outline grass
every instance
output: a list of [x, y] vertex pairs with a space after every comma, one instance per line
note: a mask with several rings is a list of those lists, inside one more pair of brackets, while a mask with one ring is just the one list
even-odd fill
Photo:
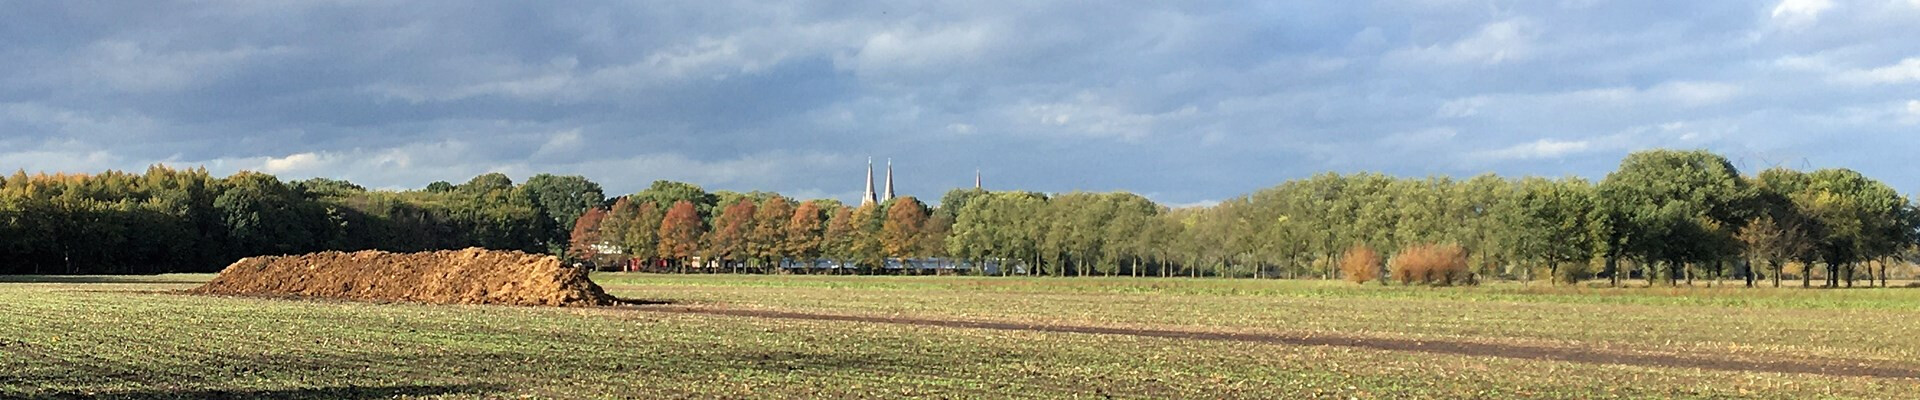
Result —
[[[209, 397], [339, 398], [421, 397], [654, 398], [1572, 398], [1894, 398], [1920, 393], [1920, 380], [1696, 369], [1222, 341], [665, 313], [629, 310], [417, 305], [187, 296], [162, 291], [189, 287], [208, 276], [168, 276], [160, 278], [3, 278], [0, 282], [0, 397], [204, 398]], [[673, 301], [680, 307], [1198, 331], [1352, 336], [1580, 348], [1763, 360], [1835, 360], [1920, 369], [1920, 289], [1618, 289], [1500, 284], [1474, 288], [1408, 288], [1311, 281], [1096, 278], [1071, 279], [598, 274], [594, 279], [623, 298]]]

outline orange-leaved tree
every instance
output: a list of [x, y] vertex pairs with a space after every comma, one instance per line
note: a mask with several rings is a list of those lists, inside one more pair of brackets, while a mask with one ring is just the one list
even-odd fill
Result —
[[1359, 244], [1348, 249], [1342, 256], [1340, 260], [1340, 267], [1345, 276], [1346, 280], [1356, 283], [1361, 284], [1378, 278], [1381, 265], [1381, 259], [1377, 252], [1367, 245]]
[[824, 222], [822, 216], [824, 212], [813, 202], [802, 202], [793, 212], [785, 226], [784, 243], [785, 248], [783, 252], [787, 255], [802, 260], [811, 260], [822, 256], [823, 230]]
[[1472, 283], [1468, 268], [1467, 258], [1464, 251], [1460, 246], [1452, 244], [1440, 245], [1422, 244], [1407, 247], [1398, 254], [1392, 262], [1393, 276], [1404, 284], [1419, 282], [1439, 285], [1464, 284]]
[[887, 257], [901, 260], [904, 269], [906, 259], [920, 257], [924, 247], [920, 239], [921, 232], [927, 218], [925, 206], [911, 195], [895, 199], [888, 207], [881, 231], [880, 240]]
[[714, 221], [714, 225], [706, 243], [708, 252], [722, 262], [722, 267], [730, 266], [751, 256], [747, 241], [752, 229], [753, 219], [757, 210], [752, 200], [744, 198], [726, 207]]
[[672, 261], [675, 265], [683, 268], [688, 259], [698, 252], [703, 230], [701, 225], [702, 221], [693, 203], [682, 199], [672, 206], [662, 220], [658, 236], [659, 256]]
[[608, 212], [604, 209], [596, 207], [587, 210], [577, 218], [571, 231], [567, 256], [573, 260], [595, 261], [599, 252], [594, 246], [604, 244], [601, 228], [602, 222]]

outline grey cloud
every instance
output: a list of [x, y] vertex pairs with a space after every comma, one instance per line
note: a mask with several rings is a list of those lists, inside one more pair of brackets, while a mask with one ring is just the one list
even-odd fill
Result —
[[990, 188], [1137, 191], [1169, 203], [1202, 204], [1315, 172], [1371, 170], [1410, 175], [1492, 173], [1601, 176], [1629, 150], [1659, 146], [1715, 149], [1757, 166], [1794, 158], [1816, 166], [1854, 166], [1911, 191], [1914, 173], [1890, 161], [1920, 149], [1906, 135], [1920, 118], [1910, 72], [1920, 6], [1904, 2], [1837, 2], [1819, 11], [1779, 3], [1434, 1], [1083, 3], [1033, 1], [701, 3], [240, 2], [36, 3], [12, 5], [0, 29], [0, 167], [51, 170], [132, 169], [156, 162], [346, 178], [375, 187], [418, 187], [432, 180], [460, 181], [484, 171], [584, 173], [616, 192], [637, 190], [653, 179], [683, 179], [716, 188], [852, 198], [866, 156], [896, 158], [902, 192], [928, 197], [971, 183], [973, 169], [982, 169]]

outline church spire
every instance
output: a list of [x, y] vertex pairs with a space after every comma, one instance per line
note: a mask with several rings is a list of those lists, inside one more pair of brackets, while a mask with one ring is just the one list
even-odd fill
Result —
[[873, 168], [872, 158], [869, 156], [867, 169], [864, 194], [861, 199], [861, 205], [863, 206], [874, 203], [876, 200], [876, 194], [874, 189]]
[[887, 161], [884, 195], [883, 202], [892, 200], [895, 196], [893, 186], [894, 188], [893, 170], [890, 157]]
[[977, 190], [982, 189], [982, 181], [980, 169], [976, 168], [975, 187], [973, 187]]

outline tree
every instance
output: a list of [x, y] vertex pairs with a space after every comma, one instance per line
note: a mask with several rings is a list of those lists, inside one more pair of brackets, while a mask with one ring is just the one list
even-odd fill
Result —
[[234, 255], [239, 257], [269, 254], [291, 254], [312, 251], [317, 247], [316, 232], [325, 224], [323, 214], [303, 201], [288, 187], [272, 176], [258, 173], [244, 172], [226, 178], [221, 185], [225, 188], [212, 204], [222, 218], [227, 236], [232, 239]]
[[925, 206], [912, 196], [905, 196], [893, 200], [887, 209], [879, 239], [886, 256], [900, 261], [904, 272], [912, 267], [906, 264], [908, 259], [923, 256], [922, 233], [927, 217]]
[[696, 256], [700, 248], [700, 241], [704, 231], [701, 220], [692, 201], [682, 200], [673, 204], [662, 220], [658, 236], [659, 242], [659, 255], [671, 261], [674, 265], [683, 269], [690, 258]]
[[878, 271], [885, 271], [885, 259], [888, 255], [884, 246], [881, 235], [885, 217], [882, 207], [878, 204], [865, 204], [851, 212], [849, 230], [846, 234], [848, 242], [847, 251], [852, 261], [864, 271], [868, 268], [878, 268]]
[[736, 265], [752, 256], [748, 240], [753, 228], [756, 207], [751, 199], [742, 198], [725, 208], [720, 215], [715, 218], [713, 228], [707, 237], [706, 244], [707, 254], [711, 255], [713, 259], [721, 262], [723, 268]]
[[622, 236], [627, 255], [640, 262], [651, 265], [653, 261], [664, 256], [659, 249], [661, 227], [665, 216], [662, 208], [651, 203], [644, 203], [636, 206], [631, 221], [623, 231]]
[[606, 244], [600, 227], [607, 214], [606, 210], [598, 208], [592, 208], [578, 217], [570, 234], [569, 246], [566, 255], [569, 259], [589, 261], [595, 261], [600, 252], [595, 246]]
[[794, 209], [789, 200], [780, 196], [772, 196], [761, 202], [753, 219], [753, 228], [747, 238], [750, 255], [761, 260], [764, 267], [777, 269], [781, 260], [793, 255], [788, 251], [792, 248], [788, 243], [786, 224], [793, 218]]
[[[1805, 259], [1813, 247], [1803, 222], [1794, 217], [1785, 217], [1777, 218], [1772, 214], [1762, 214], [1747, 224], [1739, 231], [1738, 236], [1750, 260], [1762, 261], [1767, 265], [1774, 287], [1779, 287], [1782, 266], [1790, 260]], [[1754, 274], [1750, 272], [1746, 276], [1747, 287], [1752, 287], [1754, 283]], [[1781, 218], [1788, 218], [1784, 223]]]
[[[1646, 262], [1664, 262], [1668, 268], [1667, 281], [1676, 285], [1686, 263], [1713, 261], [1733, 256], [1728, 248], [1719, 244], [1732, 242], [1731, 237], [1714, 237], [1722, 234], [1730, 236], [1745, 219], [1752, 193], [1731, 163], [1721, 156], [1703, 151], [1652, 150], [1633, 153], [1626, 157], [1617, 170], [1607, 176], [1598, 187], [1600, 203], [1618, 215], [1622, 252]], [[1710, 221], [1725, 229], [1711, 229], [1701, 223]]]
[[[1352, 247], [1343, 254], [1340, 260], [1341, 269], [1348, 281], [1360, 284], [1377, 279], [1383, 266], [1380, 256], [1371, 247], [1361, 244]], [[1403, 284], [1407, 282], [1403, 278]]]
[[1814, 247], [1828, 268], [1827, 275], [1828, 287], [1838, 287], [1844, 279], [1849, 287], [1854, 283], [1856, 264], [1894, 254], [1905, 245], [1912, 243], [1910, 229], [1903, 228], [1903, 213], [1910, 203], [1885, 184], [1865, 177], [1857, 172], [1845, 169], [1821, 169], [1808, 174], [1805, 188], [1794, 195], [1793, 202], [1821, 226], [1821, 235], [1814, 242]]
[[1577, 178], [1555, 181], [1538, 178], [1528, 178], [1521, 181], [1519, 195], [1510, 203], [1506, 227], [1511, 243], [1507, 244], [1520, 259], [1547, 264], [1551, 280], [1574, 283], [1582, 276], [1578, 273], [1562, 274], [1561, 265], [1585, 265], [1592, 255], [1590, 209], [1596, 206], [1591, 184]]
[[707, 192], [699, 186], [687, 183], [663, 180], [653, 182], [648, 188], [629, 196], [635, 204], [650, 203], [665, 207], [675, 206], [680, 201], [689, 201], [696, 209], [696, 214], [704, 218], [711, 214], [718, 201], [716, 196]]
[[504, 174], [495, 172], [478, 175], [471, 179], [467, 182], [455, 188], [458, 191], [464, 191], [478, 193], [507, 190], [513, 188], [514, 184], [512, 180]]
[[605, 202], [605, 196], [598, 184], [578, 175], [562, 176], [547, 174], [538, 174], [528, 179], [521, 187], [524, 193], [531, 199], [542, 215], [549, 219], [557, 227], [573, 227], [577, 218], [589, 209], [599, 207]]
[[815, 202], [802, 202], [793, 212], [785, 226], [786, 231], [783, 235], [784, 240], [782, 243], [785, 247], [782, 252], [788, 256], [803, 260], [811, 260], [822, 256], [822, 247], [825, 224], [823, 216], [823, 210], [818, 207]]
[[832, 211], [823, 235], [821, 250], [823, 256], [836, 262], [836, 270], [843, 270], [855, 258], [854, 245], [857, 236], [852, 210], [845, 207], [838, 207]]

